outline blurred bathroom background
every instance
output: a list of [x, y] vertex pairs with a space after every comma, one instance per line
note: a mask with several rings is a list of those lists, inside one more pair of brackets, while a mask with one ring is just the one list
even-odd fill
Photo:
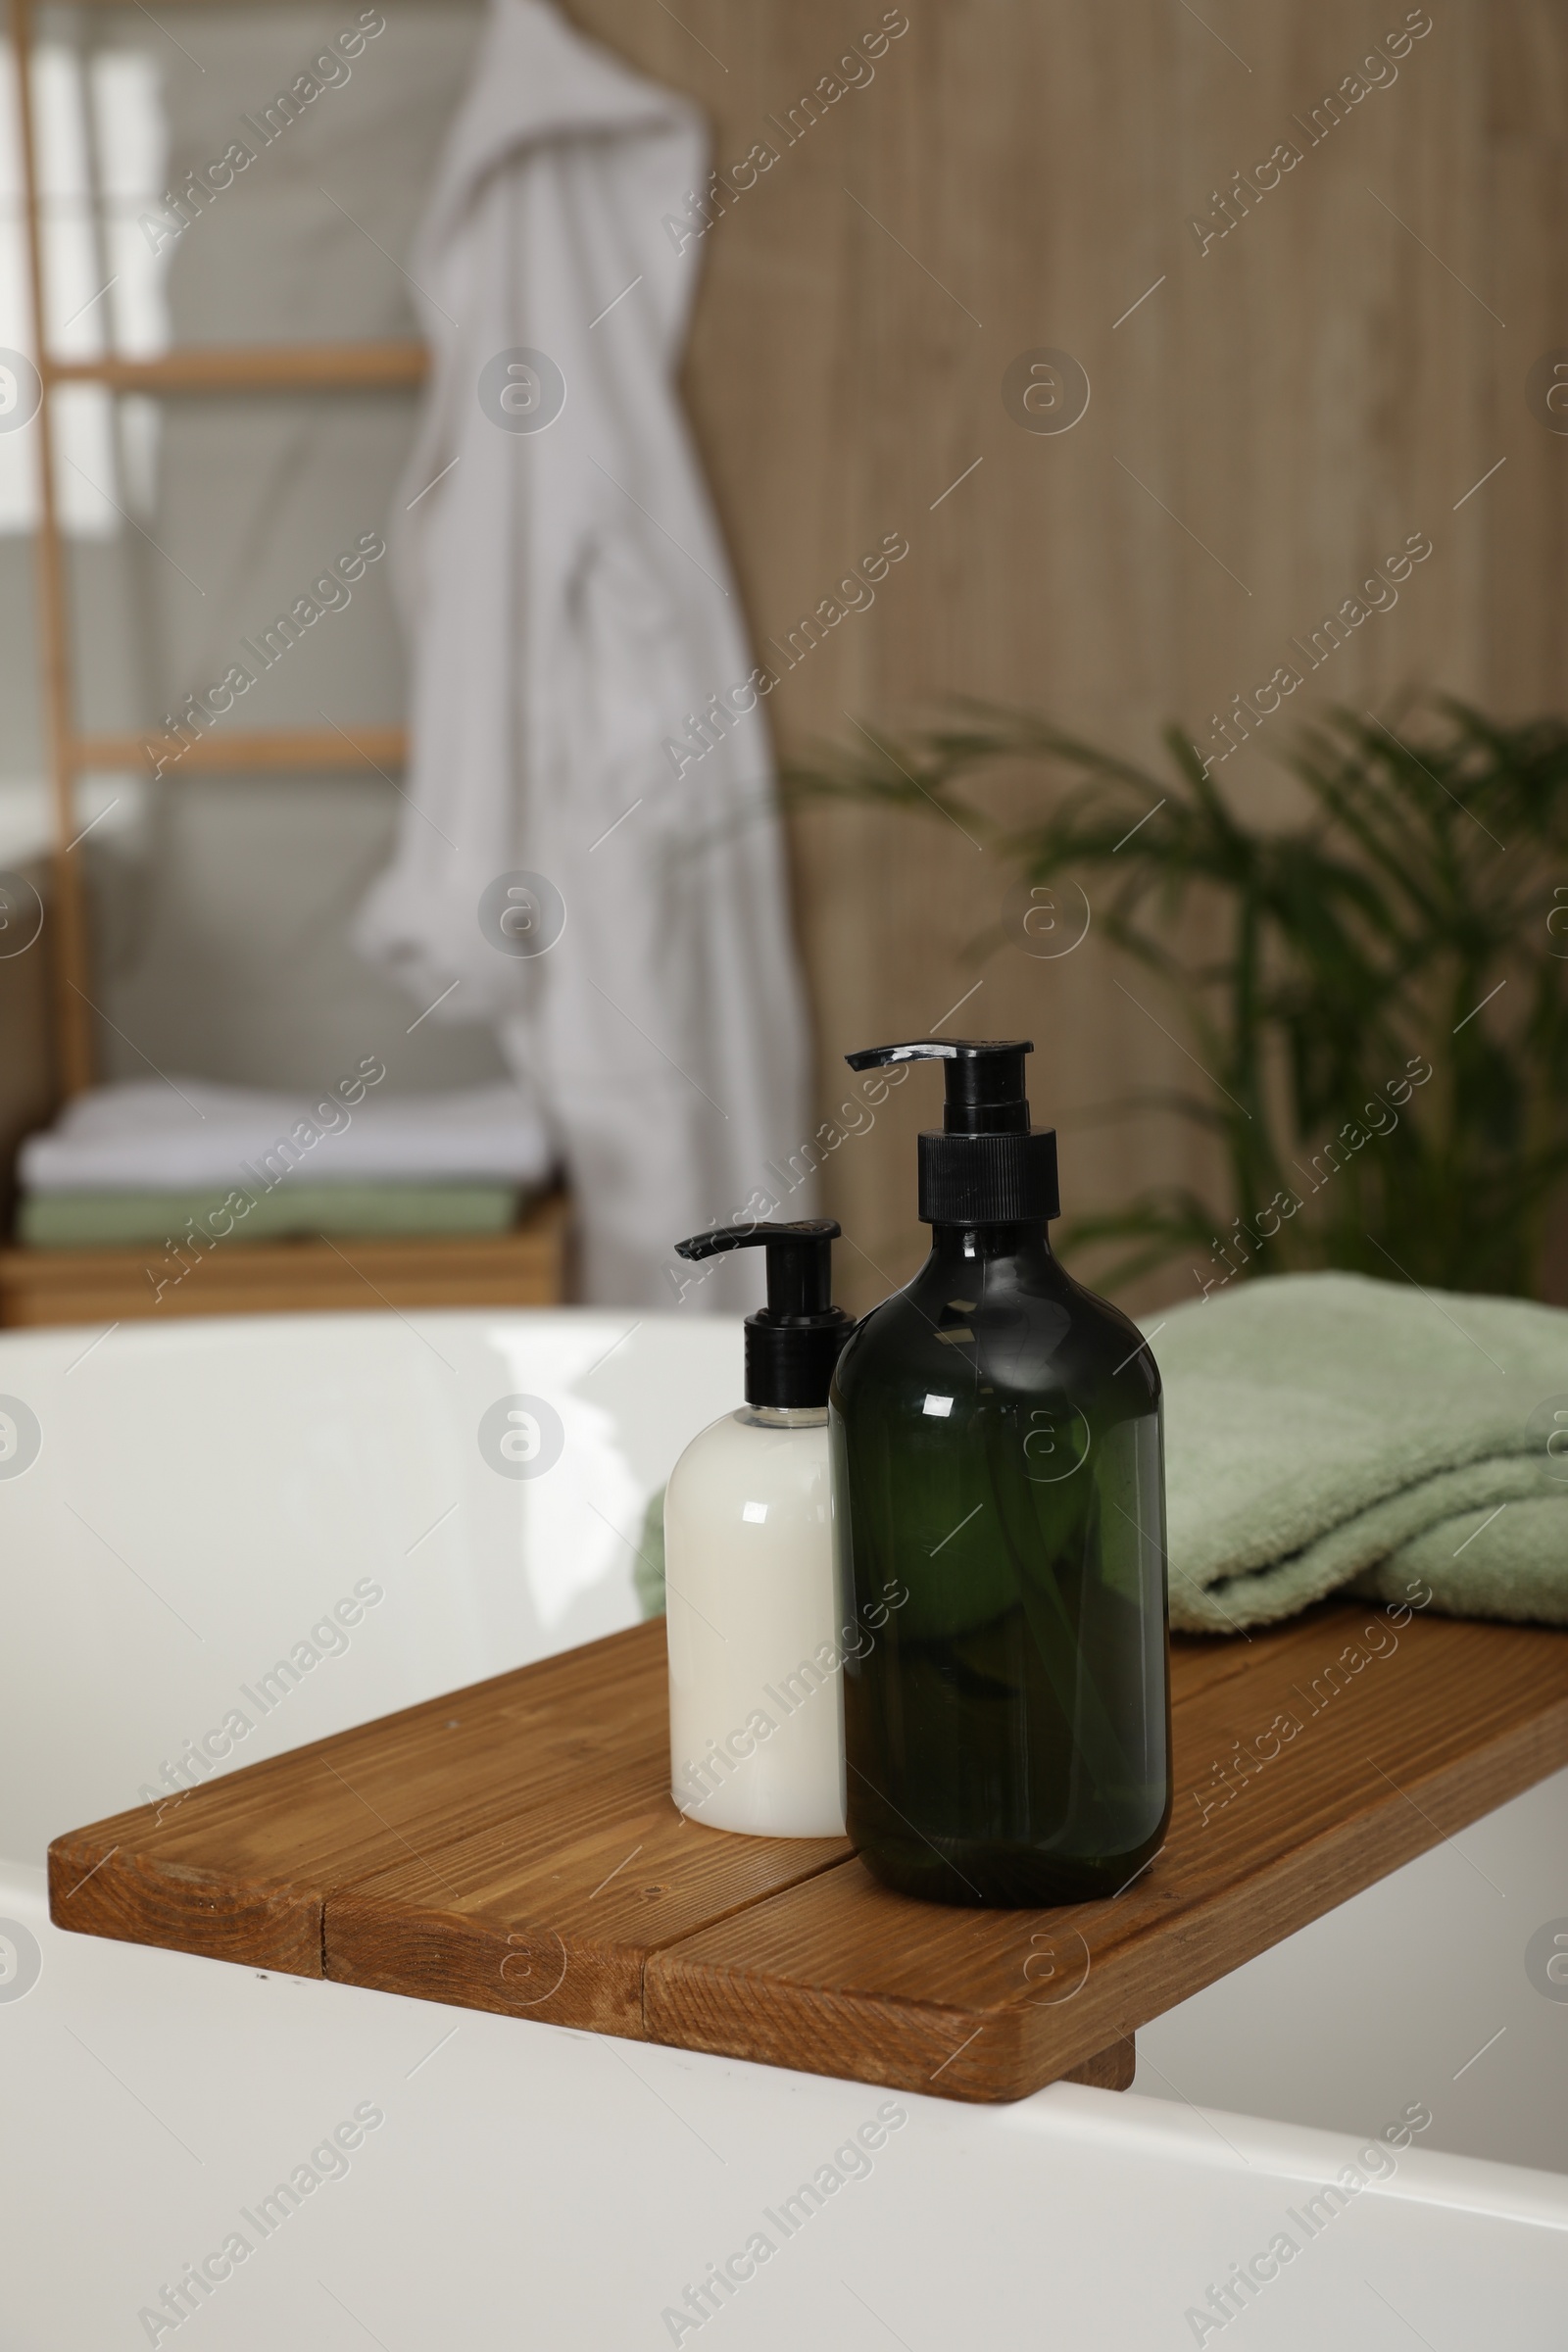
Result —
[[[1147, 765], [1168, 721], [1200, 745], [1388, 556], [1424, 536], [1432, 551], [1227, 761], [1222, 784], [1255, 825], [1299, 823], [1305, 797], [1275, 755], [1330, 705], [1393, 718], [1447, 695], [1510, 721], [1561, 708], [1567, 444], [1531, 374], [1568, 336], [1561, 215], [1568, 188], [1568, 24], [1537, 0], [1459, 0], [1433, 17], [1332, 0], [1312, 9], [1054, 0], [570, 0], [571, 24], [708, 118], [720, 180], [693, 193], [684, 232], [701, 272], [682, 388], [759, 660], [778, 673], [766, 716], [786, 767], [940, 722], [959, 696], [1040, 713], [1086, 742]], [[52, 394], [79, 733], [107, 743], [75, 795], [99, 1081], [168, 1073], [301, 1095], [375, 1054], [397, 1094], [475, 1087], [507, 1074], [489, 1027], [429, 1019], [349, 939], [406, 808], [392, 735], [406, 721], [408, 657], [381, 562], [255, 686], [245, 726], [341, 735], [373, 758], [154, 777], [136, 749], [343, 548], [390, 528], [420, 387], [177, 395], [81, 380]], [[412, 342], [420, 330], [406, 265], [484, 21], [470, 0], [381, 0], [373, 43], [187, 231], [157, 240], [144, 222], [358, 12], [254, 0], [122, 4], [31, 10], [45, 308], [56, 361], [144, 360], [204, 347]], [[1059, 1130], [1068, 1213], [1109, 1211], [1160, 1183], [1227, 1202], [1220, 1144], [1160, 1099], [1195, 1082], [1192, 1041], [1094, 924], [1070, 954], [1031, 954], [1006, 938], [1019, 867], [952, 814], [801, 796], [787, 808], [791, 903], [809, 1004], [817, 1135], [847, 1099], [846, 1050], [927, 1033], [1034, 1038], [1033, 1113]], [[47, 680], [37, 619], [38, 456], [34, 427], [0, 431], [0, 864], [53, 901]], [[841, 1295], [861, 1310], [918, 1263], [910, 1139], [936, 1107], [917, 1080], [815, 1153], [817, 1205], [842, 1220]], [[48, 956], [0, 958], [0, 1142], [5, 1159], [57, 1110], [63, 1085]], [[14, 42], [0, 54], [0, 351], [33, 352]], [[1190, 1251], [1120, 1286], [1137, 1310], [1194, 1293]], [[1568, 1240], [1558, 1200], [1541, 1292], [1568, 1299]], [[1038, 810], [1040, 775], [1003, 771], [991, 808]], [[1387, 77], [1357, 81], [1358, 60], [1403, 24]], [[1318, 118], [1313, 99], [1350, 78], [1362, 92]]]

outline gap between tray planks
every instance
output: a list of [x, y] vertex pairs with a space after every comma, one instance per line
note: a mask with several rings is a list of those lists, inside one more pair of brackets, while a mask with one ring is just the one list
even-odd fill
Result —
[[[686, 1824], [668, 1800], [662, 1623], [635, 1629], [229, 1774], [158, 1808], [141, 1807], [54, 1840], [50, 1853], [51, 1906], [60, 1926], [288, 1971], [390, 1984], [397, 1939], [411, 1937], [434, 1975], [398, 1976], [395, 1988], [641, 2035], [641, 1957], [660, 1940], [683, 1935], [848, 1855], [847, 1841], [739, 1839]], [[543, 2006], [516, 1935], [540, 1928], [539, 1905], [548, 1905], [543, 1933], [577, 1936], [576, 1965]], [[367, 1971], [362, 1981], [338, 1951], [338, 1924]]]
[[[1045, 1912], [998, 1913], [916, 1904], [878, 1887], [842, 1842], [735, 1838], [685, 1822], [668, 1800], [662, 1626], [643, 1627], [242, 1771], [167, 1808], [160, 1827], [147, 1807], [59, 1839], [50, 1853], [53, 1913], [60, 1925], [514, 2014], [965, 2099], [1014, 2098], [1065, 2074], [1116, 2084], [1129, 2079], [1132, 2031], [1568, 1760], [1568, 1635], [1417, 1618], [1313, 1715], [1305, 1692], [1374, 1612], [1336, 1602], [1250, 1641], [1172, 1645], [1177, 1797], [1167, 1847], [1118, 1901]], [[1204, 1823], [1197, 1794], [1238, 1737], [1250, 1744], [1287, 1708], [1300, 1733]]]

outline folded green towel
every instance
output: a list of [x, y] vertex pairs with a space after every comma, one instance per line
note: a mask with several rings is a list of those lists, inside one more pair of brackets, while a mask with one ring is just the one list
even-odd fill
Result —
[[1221, 1634], [1289, 1616], [1344, 1586], [1369, 1598], [1403, 1600], [1413, 1580], [1425, 1580], [1434, 1606], [1451, 1614], [1568, 1624], [1568, 1312], [1521, 1300], [1426, 1292], [1406, 1283], [1323, 1272], [1247, 1281], [1222, 1299], [1189, 1301], [1149, 1328], [1165, 1386], [1172, 1626]]
[[[1475, 1510], [1439, 1523], [1355, 1582], [1355, 1591], [1365, 1596], [1405, 1600], [1411, 1581], [1421, 1577], [1434, 1594], [1431, 1605], [1451, 1615], [1491, 1615], [1559, 1624], [1568, 1622], [1568, 1492], [1563, 1498], [1535, 1496], [1509, 1503], [1501, 1513]], [[1485, 1551], [1480, 1562], [1472, 1562], [1469, 1546], [1485, 1531]], [[1493, 1593], [1507, 1599], [1507, 1607], [1482, 1605]]]
[[[1370, 1599], [1427, 1605], [1452, 1615], [1568, 1624], [1568, 1312], [1524, 1301], [1431, 1292], [1347, 1274], [1318, 1273], [1250, 1280], [1223, 1299], [1190, 1301], [1152, 1323], [1149, 1335], [1164, 1380], [1171, 1622], [1176, 1631], [1226, 1634], [1292, 1615], [1342, 1587]], [[636, 1578], [645, 1617], [663, 1609], [662, 1489], [649, 1503]]]
[[502, 1184], [352, 1180], [336, 1183], [280, 1183], [272, 1190], [92, 1193], [33, 1193], [23, 1196], [18, 1218], [18, 1240], [26, 1247], [49, 1249], [111, 1248], [182, 1239], [191, 1220], [202, 1235], [256, 1241], [324, 1233], [389, 1237], [445, 1234], [489, 1234], [507, 1230], [517, 1220], [518, 1188]]
[[643, 1618], [647, 1620], [665, 1613], [665, 1565], [663, 1513], [664, 1488], [661, 1487], [651, 1497], [646, 1509], [641, 1538], [633, 1570], [634, 1588]]

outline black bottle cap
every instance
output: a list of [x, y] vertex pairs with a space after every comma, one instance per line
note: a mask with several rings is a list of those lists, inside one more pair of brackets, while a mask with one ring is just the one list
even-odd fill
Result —
[[825, 1406], [837, 1357], [855, 1326], [848, 1314], [831, 1303], [831, 1243], [842, 1231], [836, 1221], [818, 1219], [780, 1224], [753, 1223], [714, 1228], [675, 1245], [677, 1254], [691, 1261], [748, 1247], [766, 1248], [768, 1306], [745, 1319], [745, 1396], [752, 1405], [779, 1408]]
[[845, 1057], [853, 1069], [924, 1059], [946, 1062], [946, 1098], [943, 1132], [921, 1132], [918, 1139], [918, 1215], [926, 1223], [973, 1226], [992, 1223], [1048, 1221], [1060, 1214], [1055, 1131], [1032, 1129], [1024, 1083], [1024, 1056], [1034, 1051], [1030, 1041], [956, 1041], [929, 1039], [866, 1050]]

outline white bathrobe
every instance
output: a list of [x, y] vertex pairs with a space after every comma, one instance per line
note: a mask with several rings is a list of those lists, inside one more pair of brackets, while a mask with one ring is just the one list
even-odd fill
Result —
[[[696, 111], [587, 41], [545, 0], [497, 0], [409, 268], [432, 355], [432, 380], [395, 519], [394, 561], [409, 641], [411, 758], [398, 848], [359, 916], [357, 944], [400, 974], [421, 1009], [452, 989], [435, 1017], [492, 1018], [518, 1079], [538, 1092], [579, 1207], [585, 1298], [611, 1304], [675, 1305], [690, 1273], [669, 1255], [678, 1237], [777, 1199], [782, 1216], [809, 1213], [806, 1184], [789, 1194], [768, 1166], [801, 1168], [808, 1128], [807, 1034], [767, 738], [738, 598], [674, 386], [702, 244], [678, 228], [707, 173], [707, 138]], [[545, 955], [503, 954], [481, 928], [477, 905], [488, 884], [518, 870], [545, 875], [565, 901], [565, 930]], [[543, 430], [507, 430], [479, 398], [486, 364], [519, 349], [545, 353], [565, 381], [564, 408]], [[690, 1288], [685, 1304], [731, 1303], [738, 1267]], [[717, 695], [730, 714], [705, 752], [687, 722]], [[525, 416], [539, 370], [507, 404]]]

